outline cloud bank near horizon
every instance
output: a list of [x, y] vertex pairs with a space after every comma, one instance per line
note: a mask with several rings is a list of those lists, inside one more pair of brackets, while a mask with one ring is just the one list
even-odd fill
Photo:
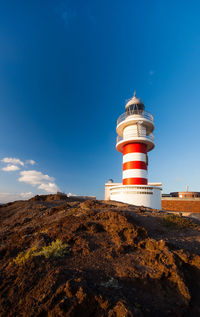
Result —
[[12, 202], [18, 200], [28, 199], [32, 197], [34, 194], [31, 192], [14, 193], [11, 193], [4, 192], [0, 193], [0, 203], [5, 203]]
[[[4, 172], [12, 172], [19, 171], [18, 177], [17, 180], [22, 183], [22, 182], [30, 185], [48, 193], [55, 193], [60, 190], [59, 189], [59, 188], [55, 182], [55, 178], [34, 169], [32, 170], [25, 170], [25, 168], [28, 168], [28, 165], [35, 165], [36, 163], [35, 161], [31, 159], [24, 162], [21, 159], [17, 158], [12, 158], [6, 157], [0, 160], [3, 164], [7, 164], [3, 167], [0, 169]], [[20, 194], [4, 193], [0, 193], [0, 200], [3, 196], [3, 200], [7, 200], [7, 196], [16, 197], [23, 197], [25, 198], [27, 193], [22, 193]], [[33, 195], [32, 191], [27, 194], [31, 194]], [[20, 171], [18, 170], [23, 169]]]

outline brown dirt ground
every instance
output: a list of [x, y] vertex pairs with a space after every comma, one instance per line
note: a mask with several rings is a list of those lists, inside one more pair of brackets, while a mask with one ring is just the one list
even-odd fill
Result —
[[[189, 227], [183, 230], [165, 227], [163, 223], [164, 212], [137, 207], [115, 202], [94, 201], [75, 201], [57, 195], [37, 196], [27, 201], [20, 201], [0, 206], [0, 221], [1, 225], [0, 238], [0, 316], [78, 316], [107, 316], [111, 317], [136, 316], [200, 316], [200, 233], [198, 220], [193, 220], [196, 225], [193, 229]], [[25, 252], [34, 247], [41, 248], [48, 245], [57, 238], [69, 245], [67, 253], [60, 257], [52, 257], [46, 258], [42, 255], [29, 258], [23, 265], [17, 265], [13, 261], [20, 252]]]

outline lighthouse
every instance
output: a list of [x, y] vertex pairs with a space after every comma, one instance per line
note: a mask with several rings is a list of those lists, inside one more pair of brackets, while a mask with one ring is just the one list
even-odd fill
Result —
[[125, 112], [118, 118], [117, 123], [116, 131], [118, 135], [117, 137], [116, 150], [123, 154], [122, 185], [121, 183], [113, 184], [107, 183], [105, 187], [107, 191], [109, 190], [109, 199], [139, 206], [143, 206], [157, 209], [161, 209], [161, 183], [148, 183], [148, 152], [154, 149], [154, 137], [153, 133], [154, 129], [154, 119], [151, 113], [147, 112], [145, 109], [144, 103], [138, 98], [136, 96], [134, 91], [134, 96], [125, 104]]

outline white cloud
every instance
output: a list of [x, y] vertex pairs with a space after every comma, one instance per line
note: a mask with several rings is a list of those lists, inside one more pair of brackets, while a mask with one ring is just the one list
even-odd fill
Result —
[[27, 198], [27, 199], [33, 196], [34, 194], [31, 192], [26, 192], [24, 193], [20, 193], [20, 196], [23, 198]]
[[3, 171], [7, 171], [6, 172], [19, 170], [19, 167], [16, 165], [7, 165], [7, 166], [2, 168]]
[[11, 164], [24, 166], [24, 162], [23, 162], [19, 159], [15, 158], [11, 158], [5, 157], [7, 158], [4, 158], [1, 160], [4, 164], [5, 163]]
[[[7, 166], [2, 168], [3, 171], [15, 171], [20, 169], [20, 167], [25, 165], [24, 162], [17, 158], [11, 158], [5, 157], [7, 158], [4, 158], [0, 161], [7, 164]], [[26, 164], [33, 165], [36, 163], [35, 161], [31, 159], [32, 160], [28, 160], [27, 159]]]
[[18, 179], [20, 182], [24, 182], [30, 184], [34, 186], [34, 185], [38, 185], [42, 183], [44, 182], [42, 181], [54, 181], [54, 178], [47, 175], [41, 173], [41, 172], [34, 170], [30, 170], [26, 171], [21, 171], [20, 173], [21, 177]]
[[15, 201], [17, 200], [28, 199], [34, 195], [32, 192], [22, 193], [4, 193], [0, 192], [0, 203], [5, 203]]
[[33, 186], [38, 186], [38, 189], [40, 189], [44, 190], [49, 193], [53, 193], [59, 190], [58, 186], [54, 183], [54, 178], [44, 174], [38, 171], [34, 170], [29, 170], [27, 171], [21, 171], [20, 174], [21, 175], [18, 180], [21, 182], [24, 182]]
[[26, 162], [27, 164], [34, 165], [36, 162], [33, 160], [27, 160]]
[[[41, 190], [45, 191], [48, 193], [54, 193], [58, 191], [59, 191], [59, 187], [56, 185], [55, 180], [54, 178], [35, 170], [23, 170], [19, 172], [20, 177], [19, 175], [18, 181], [26, 183], [36, 187]], [[6, 163], [6, 166], [2, 167], [2, 170], [6, 172], [18, 171], [22, 166], [33, 165], [37, 162], [31, 159], [24, 162], [17, 158], [12, 158], [6, 157], [0, 160], [1, 162]], [[29, 196], [26, 196], [33, 193], [28, 192], [30, 193], [22, 193], [20, 196], [25, 198]], [[20, 194], [16, 194], [18, 198]]]
[[38, 188], [46, 191], [46, 192], [53, 193], [57, 192], [59, 189], [55, 183], [54, 183], [48, 182], [50, 183], [42, 183], [42, 184], [38, 186]]

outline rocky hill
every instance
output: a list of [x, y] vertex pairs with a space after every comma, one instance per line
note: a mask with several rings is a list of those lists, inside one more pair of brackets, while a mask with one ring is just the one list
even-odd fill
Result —
[[0, 206], [0, 221], [1, 225], [0, 238], [0, 316], [91, 316], [107, 316], [111, 317], [134, 316], [200, 316], [200, 229], [198, 220], [190, 220], [184, 217], [171, 215], [164, 212], [137, 207], [115, 202], [107, 202], [91, 200], [84, 201], [71, 199], [64, 196], [54, 195], [37, 196], [27, 201], [20, 201]]

